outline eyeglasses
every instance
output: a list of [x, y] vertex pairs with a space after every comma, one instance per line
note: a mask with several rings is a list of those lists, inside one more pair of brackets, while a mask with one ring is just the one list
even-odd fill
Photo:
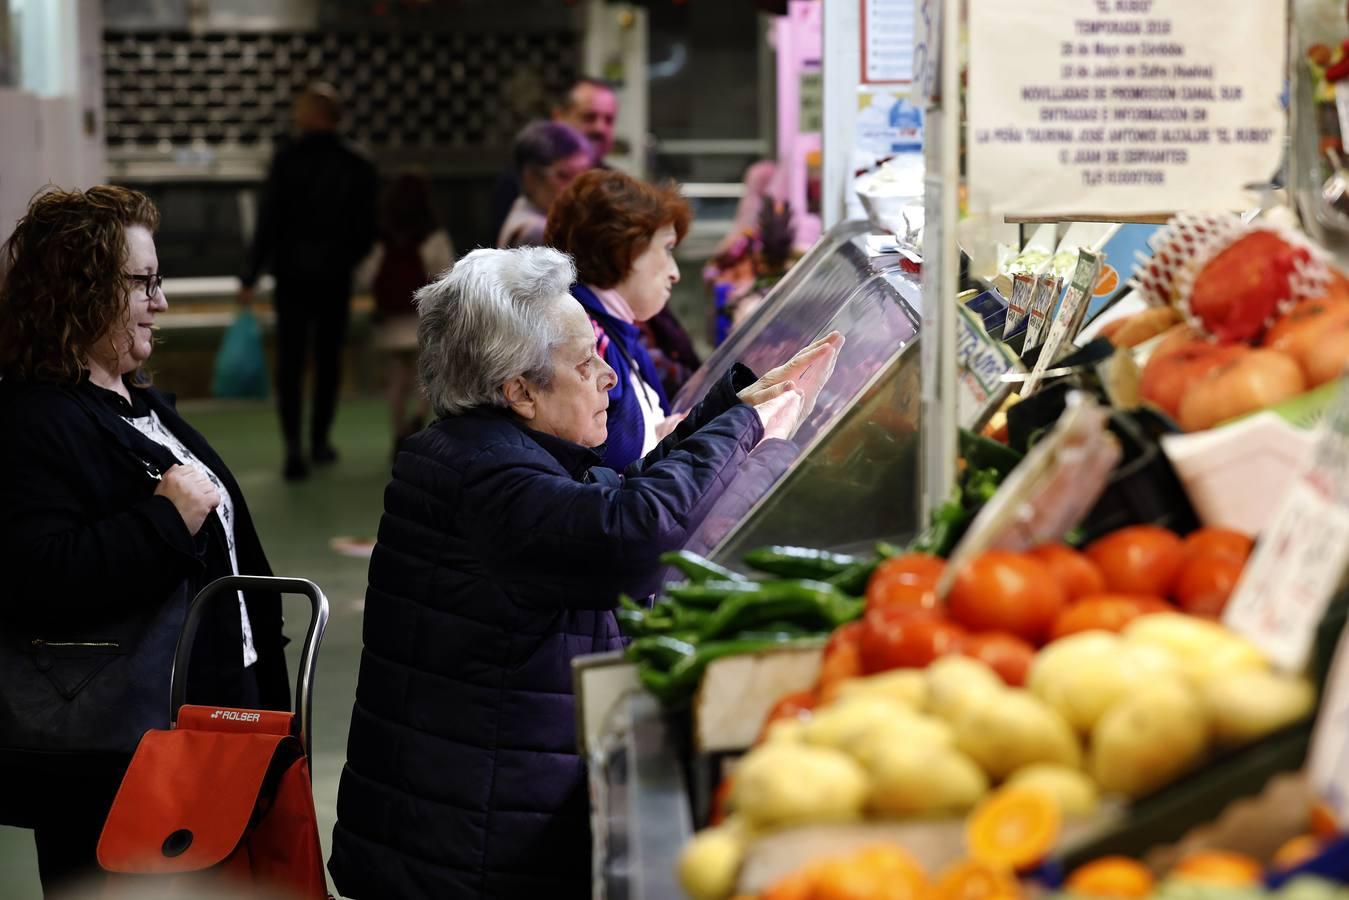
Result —
[[162, 274], [136, 274], [124, 273], [124, 277], [131, 281], [143, 284], [145, 288], [147, 299], [153, 300], [161, 290], [163, 279]]

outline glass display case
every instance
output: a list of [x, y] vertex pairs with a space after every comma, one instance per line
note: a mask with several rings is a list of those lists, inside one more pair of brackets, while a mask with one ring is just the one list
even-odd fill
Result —
[[736, 361], [762, 373], [788, 360], [795, 352], [833, 329], [846, 337], [833, 376], [823, 388], [816, 405], [793, 438], [798, 451], [743, 515], [733, 522], [709, 522], [719, 533], [697, 536], [693, 544], [712, 548], [712, 559], [734, 568], [746, 550], [769, 544], [798, 544], [844, 550], [865, 548], [878, 539], [901, 540], [919, 530], [918, 436], [920, 400], [920, 377], [917, 338], [921, 320], [921, 291], [918, 277], [905, 271], [897, 257], [867, 255], [865, 222], [845, 222], [827, 233], [753, 313], [708, 360], [674, 401], [677, 412], [685, 410]]

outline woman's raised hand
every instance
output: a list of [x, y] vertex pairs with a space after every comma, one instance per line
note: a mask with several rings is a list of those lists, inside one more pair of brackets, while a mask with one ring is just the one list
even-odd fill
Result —
[[833, 331], [808, 346], [783, 365], [770, 371], [738, 395], [743, 402], [756, 407], [782, 394], [784, 384], [790, 383], [803, 396], [800, 416], [803, 421], [813, 409], [821, 389], [833, 372], [844, 338], [838, 331]]
[[174, 505], [191, 534], [196, 535], [201, 528], [206, 518], [221, 502], [221, 497], [209, 479], [197, 469], [182, 465], [175, 465], [163, 473], [155, 494], [167, 497]]
[[764, 438], [790, 439], [804, 418], [804, 398], [802, 393], [788, 382], [785, 388], [773, 391], [773, 397], [754, 405], [755, 412], [759, 415], [764, 427]]

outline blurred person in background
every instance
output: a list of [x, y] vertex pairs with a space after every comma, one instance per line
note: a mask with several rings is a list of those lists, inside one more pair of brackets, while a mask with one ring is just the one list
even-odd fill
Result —
[[254, 284], [268, 266], [275, 277], [277, 395], [285, 448], [284, 476], [290, 481], [308, 477], [309, 469], [302, 442], [302, 390], [304, 374], [312, 345], [315, 375], [310, 433], [310, 459], [317, 464], [331, 463], [338, 457], [330, 441], [341, 374], [341, 355], [349, 321], [353, 272], [372, 247], [376, 225], [376, 171], [370, 159], [337, 133], [342, 111], [335, 88], [317, 83], [304, 91], [293, 105], [293, 120], [299, 136], [275, 154], [261, 196], [259, 218], [238, 301], [246, 307], [254, 301]]
[[395, 451], [402, 440], [423, 427], [428, 409], [427, 398], [416, 388], [417, 330], [418, 318], [412, 295], [447, 270], [454, 262], [454, 249], [448, 232], [442, 227], [433, 205], [430, 181], [420, 172], [406, 172], [396, 177], [385, 190], [379, 208], [379, 241], [358, 272], [357, 283], [370, 284], [375, 306], [375, 347], [389, 355], [386, 391], [390, 407]]
[[655, 186], [614, 170], [592, 170], [579, 177], [557, 200], [550, 213], [544, 243], [573, 256], [579, 277], [570, 291], [591, 317], [601, 355], [619, 376], [610, 393], [605, 465], [620, 471], [650, 451], [678, 421], [670, 418], [669, 382], [662, 377], [661, 364], [690, 371], [698, 365], [690, 341], [676, 320], [648, 344], [643, 338], [643, 326], [664, 312], [680, 273], [673, 251], [687, 232], [692, 216], [688, 205], [674, 185]]
[[580, 174], [592, 168], [592, 159], [586, 138], [570, 126], [551, 121], [536, 121], [526, 126], [517, 137], [513, 150], [515, 167], [522, 187], [498, 233], [496, 244], [498, 248], [542, 245], [548, 211], [556, 199]]
[[540, 247], [470, 252], [441, 280], [419, 292], [420, 373], [438, 417], [433, 425], [407, 440], [395, 463], [369, 573], [361, 663], [329, 865], [336, 889], [349, 898], [590, 898], [592, 850], [585, 762], [577, 753], [572, 659], [624, 646], [614, 615], [621, 594], [644, 598], [658, 587], [661, 553], [679, 548], [704, 519], [754, 447], [790, 437], [827, 379], [843, 338], [834, 333], [760, 379], [738, 364], [717, 382], [675, 432], [622, 476], [602, 466], [596, 449], [610, 437], [605, 420], [615, 373], [597, 353], [590, 318], [568, 291], [577, 274], [565, 254]]
[[[40, 876], [47, 895], [98, 869], [95, 852], [102, 825], [142, 733], [168, 727], [170, 673], [188, 603], [203, 585], [228, 574], [272, 574], [239, 486], [205, 438], [178, 416], [172, 397], [151, 386], [143, 368], [153, 352], [155, 317], [167, 309], [153, 235], [160, 216], [146, 195], [122, 187], [98, 186], [85, 191], [48, 190], [34, 199], [4, 247], [6, 275], [0, 287], [0, 495], [0, 782], [0, 822], [34, 829]], [[210, 608], [194, 643], [188, 703], [285, 710], [290, 706], [279, 596], [247, 592]]]
[[[590, 145], [593, 166], [605, 168], [605, 159], [613, 149], [618, 102], [613, 86], [600, 79], [582, 77], [573, 81], [562, 94], [551, 110], [551, 120], [571, 126], [585, 136]], [[521, 189], [521, 184], [516, 168], [512, 166], [499, 177], [492, 197], [491, 220], [494, 235], [498, 233]]]

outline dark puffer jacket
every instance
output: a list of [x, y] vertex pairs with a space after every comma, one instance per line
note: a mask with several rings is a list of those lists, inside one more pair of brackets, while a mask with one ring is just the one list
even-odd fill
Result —
[[571, 659], [623, 645], [612, 613], [620, 591], [641, 597], [656, 589], [660, 553], [682, 545], [763, 433], [758, 415], [734, 396], [753, 376], [740, 367], [718, 385], [677, 431], [619, 480], [589, 449], [524, 428], [503, 411], [483, 410], [443, 419], [406, 443], [395, 465], [370, 571], [364, 626], [364, 646], [345, 768], [341, 779], [330, 869], [339, 892], [350, 898], [589, 897], [590, 843], [585, 770], [576, 748]]

